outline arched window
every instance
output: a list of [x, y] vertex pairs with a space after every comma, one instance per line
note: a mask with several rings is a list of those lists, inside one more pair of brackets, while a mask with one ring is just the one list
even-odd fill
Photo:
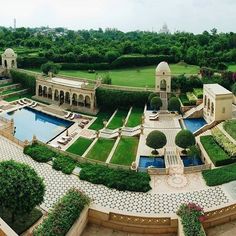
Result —
[[54, 91], [54, 100], [57, 101], [59, 100], [59, 93], [57, 89]]
[[4, 67], [7, 68], [7, 60], [4, 60]]
[[47, 97], [47, 87], [45, 85], [43, 88], [43, 96], [46, 97]]
[[77, 94], [74, 93], [72, 96], [72, 104], [75, 106], [77, 106]]
[[51, 99], [52, 99], [52, 88], [48, 88], [48, 98]]
[[80, 93], [78, 100], [78, 105], [83, 106], [84, 106], [85, 102], [84, 100], [84, 96], [81, 94]]
[[15, 62], [16, 61], [12, 60], [11, 67], [14, 68], [15, 66]]
[[65, 97], [65, 103], [68, 103], [69, 105], [70, 101], [70, 93], [68, 92], [66, 92]]
[[42, 96], [42, 86], [40, 84], [38, 87], [38, 96]]
[[162, 91], [166, 91], [166, 85], [167, 87], [166, 83], [166, 80], [164, 79], [163, 78], [160, 82], [160, 90]]
[[86, 96], [85, 99], [85, 106], [89, 108], [90, 108], [91, 104], [91, 100], [89, 96]]
[[215, 114], [214, 113], [214, 103], [212, 101], [211, 108], [211, 115]]
[[204, 99], [204, 107], [208, 106], [207, 105], [207, 98], [205, 94]]
[[60, 93], [59, 97], [60, 101], [60, 105], [64, 103], [64, 91], [61, 90]]
[[207, 109], [210, 110], [210, 99], [208, 99], [208, 105]]

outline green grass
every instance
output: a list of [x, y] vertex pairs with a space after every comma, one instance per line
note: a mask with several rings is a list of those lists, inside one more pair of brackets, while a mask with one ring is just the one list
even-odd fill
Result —
[[201, 88], [194, 88], [193, 91], [194, 95], [199, 99], [202, 99], [203, 97], [203, 89]]
[[16, 92], [22, 90], [22, 88], [13, 88], [15, 89], [11, 89], [0, 92], [3, 96], [4, 95], [14, 92]]
[[[95, 80], [97, 77], [102, 76], [108, 72], [112, 80], [112, 84], [115, 85], [123, 86], [140, 87], [146, 87], [153, 88], [155, 85], [155, 72], [156, 66], [146, 66], [144, 67], [138, 67], [126, 69], [119, 69], [107, 71], [97, 71], [97, 75], [96, 73], [92, 74], [87, 72], [88, 71], [74, 70], [61, 70], [60, 73], [61, 75], [65, 75], [77, 77], [82, 78]], [[184, 74], [196, 74], [200, 71], [198, 66], [190, 65], [170, 64], [170, 68], [172, 72], [173, 75]], [[35, 72], [41, 72], [41, 70], [37, 68], [35, 69], [28, 69]]]
[[109, 129], [116, 129], [123, 126], [123, 123], [128, 113], [128, 111], [126, 110], [118, 110], [117, 112], [110, 122], [107, 127]]
[[228, 66], [228, 70], [234, 72], [236, 72], [236, 64], [232, 64]]
[[143, 112], [144, 109], [138, 108], [133, 107], [130, 115], [127, 122], [126, 126], [129, 127], [135, 127], [141, 124], [141, 120]]
[[10, 83], [0, 84], [0, 88], [4, 87], [15, 84], [12, 82], [8, 82]]
[[89, 129], [95, 130], [99, 130], [103, 128], [104, 126], [103, 121], [106, 121], [104, 120], [108, 121], [111, 116], [113, 113], [114, 112], [106, 111], [100, 111], [97, 115], [97, 119], [90, 125]]
[[228, 120], [230, 121], [225, 121], [223, 125], [224, 128], [229, 135], [236, 140], [236, 120]]
[[138, 138], [134, 137], [122, 137], [120, 140], [116, 149], [113, 156], [112, 155], [111, 163], [115, 164], [124, 165], [130, 166], [131, 165], [133, 161], [135, 161], [137, 151], [138, 143]]
[[187, 98], [186, 94], [181, 94], [179, 97], [179, 98], [184, 106], [189, 106], [190, 104], [188, 97]]
[[98, 139], [98, 140], [89, 152], [86, 157], [87, 158], [96, 160], [105, 162], [115, 142], [115, 140], [111, 139]]
[[26, 94], [16, 95], [11, 96], [7, 98], [4, 98], [5, 101], [10, 102], [14, 101], [19, 99], [26, 98], [32, 99], [33, 94], [27, 93]]
[[219, 166], [229, 164], [233, 162], [233, 158], [232, 160], [225, 151], [219, 146], [211, 135], [206, 135], [208, 136], [202, 136], [201, 135], [200, 140], [204, 148], [209, 156], [211, 160], [214, 164], [215, 166]]
[[93, 141], [93, 140], [88, 139], [81, 137], [80, 137], [65, 151], [82, 156], [83, 154], [87, 149]]
[[203, 171], [202, 173], [203, 177], [205, 180], [207, 185], [210, 186], [215, 186], [230, 182], [236, 180], [236, 164], [234, 163], [235, 164], [228, 165], [220, 168], [208, 170]]
[[12, 224], [11, 219], [11, 215], [6, 211], [1, 211], [0, 213], [0, 217], [19, 235], [28, 229], [43, 215], [41, 211], [35, 208], [34, 208], [31, 213], [23, 216], [21, 215], [16, 215], [15, 220]]

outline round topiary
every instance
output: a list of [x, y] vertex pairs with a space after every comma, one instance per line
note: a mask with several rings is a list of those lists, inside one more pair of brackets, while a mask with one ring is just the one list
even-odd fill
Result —
[[155, 149], [152, 152], [152, 154], [158, 154], [158, 151], [156, 149], [162, 148], [166, 145], [167, 141], [165, 134], [163, 132], [155, 130], [148, 134], [147, 138], [146, 139], [146, 145], [149, 147]]
[[150, 93], [148, 97], [148, 100], [150, 103], [153, 97], [157, 97], [158, 96], [157, 93]]
[[[191, 146], [195, 145], [195, 137], [191, 131], [187, 130], [183, 130], [179, 131], [175, 138], [175, 144], [180, 147], [184, 149], [189, 148]], [[186, 153], [186, 150], [182, 151], [185, 153]]]
[[156, 96], [152, 98], [150, 104], [151, 108], [154, 110], [159, 110], [162, 105], [162, 100], [160, 99], [161, 98]]
[[0, 162], [0, 203], [1, 207], [11, 214], [12, 221], [13, 223], [16, 214], [22, 215], [31, 212], [35, 206], [39, 205], [43, 202], [43, 198], [45, 191], [45, 186], [42, 178], [38, 176], [34, 169], [25, 164], [20, 163], [10, 160], [12, 161], [6, 161]]
[[180, 112], [180, 109], [181, 105], [179, 99], [176, 97], [172, 97], [169, 99], [168, 106], [168, 110], [171, 111], [176, 111]]

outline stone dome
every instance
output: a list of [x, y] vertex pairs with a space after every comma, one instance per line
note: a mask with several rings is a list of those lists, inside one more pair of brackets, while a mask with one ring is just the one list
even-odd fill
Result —
[[159, 63], [156, 69], [156, 72], [161, 73], [165, 72], [166, 73], [171, 73], [171, 72], [170, 68], [167, 62], [163, 61]]
[[15, 57], [16, 55], [14, 51], [12, 50], [14, 49], [8, 48], [7, 48], [3, 54], [5, 57]]

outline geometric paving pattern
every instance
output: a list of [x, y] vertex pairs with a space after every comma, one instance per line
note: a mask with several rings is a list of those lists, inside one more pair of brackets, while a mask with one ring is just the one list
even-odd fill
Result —
[[180, 204], [186, 202], [194, 202], [200, 204], [205, 210], [209, 208], [216, 208], [222, 206], [230, 201], [226, 194], [221, 186], [208, 188], [198, 191], [175, 193], [165, 193], [161, 194], [157, 193], [147, 193], [123, 192], [108, 188], [101, 185], [95, 185], [85, 181], [81, 181], [77, 176], [71, 175], [66, 175], [53, 169], [50, 165], [36, 162], [28, 156], [23, 154], [22, 149], [13, 143], [0, 136], [0, 161], [12, 159], [29, 165], [35, 169], [39, 175], [43, 177], [46, 185], [46, 193], [42, 207], [51, 208], [56, 201], [64, 195], [64, 194], [69, 188], [74, 187], [87, 194], [93, 201], [96, 206], [107, 208], [111, 211], [116, 212], [123, 212], [133, 214], [137, 213], [148, 214], [174, 214]]

